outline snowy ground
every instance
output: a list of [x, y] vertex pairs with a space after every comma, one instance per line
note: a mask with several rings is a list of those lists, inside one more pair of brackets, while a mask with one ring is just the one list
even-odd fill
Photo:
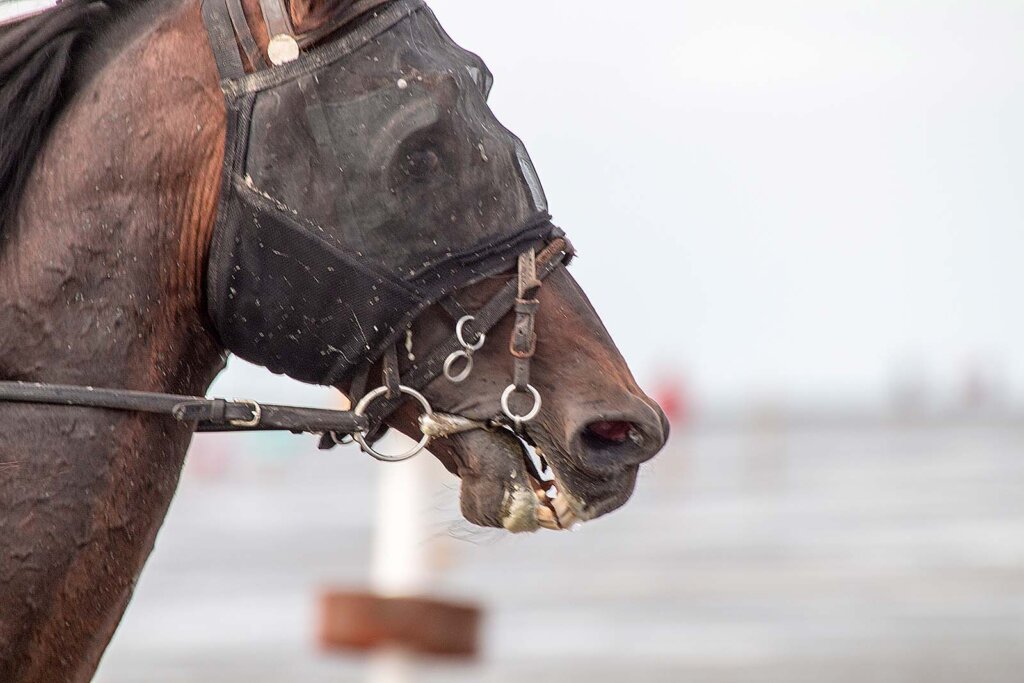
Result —
[[[574, 534], [507, 537], [458, 523], [454, 484], [441, 476], [428, 509], [431, 553], [438, 568], [437, 593], [484, 601], [488, 609], [485, 656], [474, 666], [424, 662], [412, 680], [492, 683], [535, 679], [651, 682], [1020, 681], [1024, 660], [1024, 423], [933, 428], [806, 429], [771, 433], [719, 431], [677, 436], [667, 452], [646, 471], [635, 499], [627, 508]], [[383, 466], [350, 451], [324, 455], [302, 441], [248, 442], [252, 453], [226, 455], [220, 437], [204, 437], [192, 454], [183, 485], [132, 604], [98, 674], [99, 683], [331, 682], [368, 680], [370, 667], [363, 658], [323, 655], [313, 644], [316, 592], [324, 586], [361, 587], [368, 578], [375, 477]], [[273, 450], [302, 450], [287, 457]]]

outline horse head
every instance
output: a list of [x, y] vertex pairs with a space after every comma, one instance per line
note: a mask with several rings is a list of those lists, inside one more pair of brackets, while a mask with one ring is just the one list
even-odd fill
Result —
[[[548, 216], [547, 200], [524, 144], [501, 124], [486, 103], [493, 79], [483, 59], [454, 43], [420, 1], [262, 0], [239, 6], [248, 21], [230, 20], [231, 0], [206, 0], [206, 16], [224, 84], [229, 120], [245, 121], [246, 131], [230, 128], [223, 197], [208, 270], [211, 317], [230, 351], [304, 381], [334, 384], [357, 400], [389, 377], [376, 358], [400, 345], [391, 382], [417, 375], [426, 406], [448, 417], [448, 426], [433, 425], [431, 451], [462, 480], [462, 511], [471, 522], [515, 531], [565, 528], [620, 507], [632, 493], [639, 466], [663, 447], [668, 427], [660, 408], [641, 391], [589, 301], [561, 263], [573, 254], [567, 245], [539, 266], [533, 261], [550, 243], [567, 244]], [[476, 315], [522, 272], [524, 253], [534, 284], [517, 287], [515, 307], [482, 331]], [[418, 441], [423, 435], [419, 403], [408, 400], [402, 410], [380, 418]], [[444, 372], [423, 373], [423, 357], [454, 336], [464, 348], [449, 355]]]

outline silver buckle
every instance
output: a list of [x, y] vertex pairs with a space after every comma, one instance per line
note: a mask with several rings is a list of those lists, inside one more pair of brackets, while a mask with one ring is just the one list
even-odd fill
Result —
[[237, 419], [228, 421], [231, 426], [246, 428], [255, 428], [260, 425], [262, 418], [262, 408], [260, 404], [252, 400], [235, 400], [231, 403], [246, 405], [252, 410], [252, 418], [248, 420]]

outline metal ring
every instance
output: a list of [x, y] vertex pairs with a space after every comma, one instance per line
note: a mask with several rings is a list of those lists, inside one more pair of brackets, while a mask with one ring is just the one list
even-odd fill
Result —
[[467, 352], [473, 352], [481, 349], [485, 343], [486, 339], [486, 335], [482, 333], [479, 334], [479, 338], [475, 344], [471, 344], [467, 343], [463, 335], [465, 325], [471, 322], [475, 321], [475, 316], [467, 315], [459, 320], [456, 327], [456, 335], [459, 342]]
[[[466, 380], [472, 372], [474, 364], [472, 353], [465, 350], [459, 350], [448, 356], [443, 366], [445, 377], [450, 381], [457, 384]], [[453, 374], [452, 369], [459, 360], [464, 358], [466, 361], [466, 365], [464, 369], [457, 374]]]
[[[410, 459], [424, 450], [431, 440], [430, 436], [424, 435], [417, 445], [405, 453], [393, 456], [380, 453], [365, 442], [365, 435], [361, 432], [357, 432], [352, 435], [357, 444], [358, 443], [363, 451], [375, 459], [386, 462], [399, 462]], [[372, 403], [388, 392], [388, 387], [382, 386], [366, 394], [358, 403], [353, 411], [356, 416], [365, 416], [366, 411]], [[421, 405], [425, 415], [433, 415], [433, 410], [426, 398], [419, 392], [412, 388], [402, 385], [399, 388], [401, 392], [417, 400]]]
[[249, 400], [236, 400], [232, 403], [247, 405], [252, 411], [252, 418], [248, 420], [241, 419], [228, 421], [231, 426], [245, 428], [255, 428], [260, 425], [262, 418], [262, 408], [260, 404], [255, 401]]
[[529, 422], [536, 418], [541, 409], [542, 403], [541, 395], [536, 388], [531, 385], [527, 385], [527, 391], [534, 397], [534, 404], [531, 410], [524, 415], [517, 415], [512, 412], [509, 405], [509, 400], [513, 393], [517, 391], [515, 384], [510, 384], [503, 393], [501, 399], [501, 406], [504, 413], [511, 420], [518, 425], [522, 423]]

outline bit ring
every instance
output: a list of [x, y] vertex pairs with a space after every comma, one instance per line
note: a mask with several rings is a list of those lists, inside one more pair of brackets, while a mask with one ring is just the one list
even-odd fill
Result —
[[518, 426], [524, 423], [529, 422], [536, 418], [540, 411], [542, 406], [542, 400], [539, 391], [533, 386], [528, 384], [526, 388], [529, 393], [533, 396], [534, 403], [529, 412], [523, 415], [518, 415], [513, 413], [509, 405], [509, 398], [518, 390], [514, 383], [508, 386], [504, 391], [501, 397], [501, 407], [504, 414]]
[[[425, 434], [417, 444], [406, 452], [398, 455], [389, 455], [378, 452], [366, 442], [364, 433], [360, 431], [352, 435], [363, 451], [379, 461], [388, 462], [399, 462], [410, 459], [424, 450], [431, 441], [431, 437]], [[355, 415], [363, 417], [371, 404], [388, 392], [388, 387], [382, 386], [365, 395], [358, 403], [353, 411]], [[399, 388], [402, 393], [417, 400], [422, 407], [424, 415], [433, 415], [433, 410], [429, 402], [421, 393], [410, 387], [402, 385]]]

